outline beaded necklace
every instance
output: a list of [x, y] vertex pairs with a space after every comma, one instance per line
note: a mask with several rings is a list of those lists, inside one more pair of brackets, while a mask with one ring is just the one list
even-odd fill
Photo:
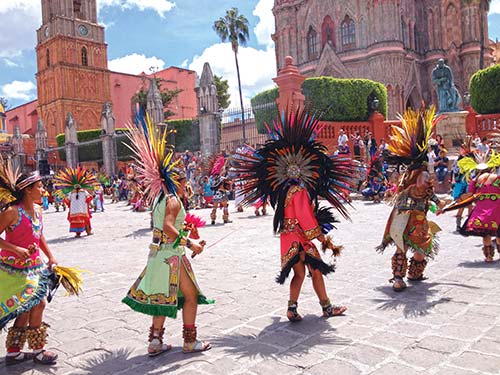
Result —
[[33, 233], [35, 237], [40, 238], [41, 236], [42, 228], [42, 224], [39, 216], [35, 209], [35, 219], [34, 219], [21, 207], [19, 207], [19, 209], [23, 215], [27, 217], [30, 221], [32, 225]]

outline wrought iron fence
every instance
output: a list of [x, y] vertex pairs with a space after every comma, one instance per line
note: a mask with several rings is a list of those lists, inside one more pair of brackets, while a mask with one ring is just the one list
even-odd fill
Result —
[[233, 151], [240, 145], [244, 143], [243, 132], [242, 113], [244, 114], [245, 126], [246, 144], [250, 145], [254, 147], [259, 145], [265, 143], [268, 138], [268, 133], [265, 123], [272, 123], [278, 114], [278, 110], [276, 102], [264, 104], [256, 106], [245, 106], [242, 112], [241, 108], [232, 108], [227, 110], [222, 114], [221, 121], [221, 149], [229, 153]]

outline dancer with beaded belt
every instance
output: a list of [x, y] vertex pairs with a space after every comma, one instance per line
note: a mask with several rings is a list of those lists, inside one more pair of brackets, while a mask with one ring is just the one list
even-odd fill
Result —
[[[377, 251], [382, 252], [391, 244], [396, 244], [396, 251], [392, 258], [392, 269], [393, 277], [390, 281], [395, 291], [403, 291], [407, 286], [404, 280], [408, 270], [408, 280], [417, 281], [425, 279], [423, 275], [429, 258], [434, 258], [438, 248], [435, 235], [441, 229], [434, 223], [427, 220], [427, 214], [432, 202], [441, 208], [445, 205], [434, 193], [433, 182], [424, 163], [427, 158], [426, 152], [433, 129], [441, 117], [435, 117], [435, 108], [427, 110], [423, 109], [416, 111], [408, 109], [402, 118], [402, 126], [394, 126], [388, 145], [388, 150], [384, 156], [388, 163], [394, 165], [405, 165], [406, 171], [401, 175], [394, 199], [394, 207], [389, 217], [381, 245], [377, 246]], [[408, 266], [407, 250], [413, 251], [413, 255]]]
[[[43, 260], [41, 252], [48, 258], [48, 268], [58, 263], [51, 252], [43, 235], [42, 208], [35, 203], [40, 201], [44, 190], [41, 176], [36, 172], [30, 175], [16, 173], [8, 161], [6, 166], [4, 160], [0, 160], [0, 204], [3, 210], [0, 214], [0, 233], [5, 232], [5, 239], [0, 239], [1, 250], [0, 255], [0, 329], [4, 328], [10, 320], [15, 320], [13, 326], [8, 329], [6, 342], [7, 354], [5, 362], [7, 366], [30, 360], [36, 363], [49, 365], [55, 363], [57, 359], [57, 354], [45, 350], [48, 325], [42, 322], [43, 314], [45, 307], [45, 297], [49, 289], [49, 282], [50, 272]], [[33, 353], [27, 353], [22, 351], [26, 341]]]
[[[483, 241], [483, 254], [487, 263], [493, 262], [495, 253], [494, 243], [500, 254], [500, 177], [495, 171], [500, 165], [500, 155], [493, 151], [488, 155], [483, 155], [469, 156], [461, 159], [458, 163], [459, 168], [469, 181], [467, 197], [462, 201], [466, 204], [475, 203], [471, 213], [459, 232], [466, 236], [470, 235], [482, 237]], [[476, 178], [469, 178], [474, 171]], [[495, 242], [491, 239], [496, 238]]]
[[182, 309], [183, 325], [183, 353], [201, 352], [212, 348], [209, 342], [198, 341], [195, 323], [198, 304], [213, 304], [202, 294], [197, 283], [190, 263], [185, 253], [185, 247], [191, 250], [193, 256], [201, 253], [205, 245], [204, 241], [197, 241], [188, 233], [188, 229], [184, 224], [186, 215], [182, 203], [186, 181], [186, 176], [182, 169], [177, 167], [179, 163], [173, 161], [173, 150], [166, 145], [168, 131], [160, 134], [148, 116], [146, 119], [139, 119], [140, 123], [136, 126], [128, 126], [131, 143], [138, 165], [138, 178], [145, 187], [144, 193], [146, 201], [153, 202], [153, 238], [146, 267], [122, 301], [134, 310], [153, 317], [149, 338], [148, 355], [153, 357], [170, 350], [171, 346], [163, 343], [165, 317], [176, 318], [178, 310]]
[[271, 139], [251, 155], [239, 154], [234, 160], [237, 175], [243, 181], [244, 205], [250, 205], [259, 200], [265, 201], [269, 198], [271, 204], [275, 211], [274, 222], [274, 231], [280, 234], [281, 250], [281, 271], [276, 280], [281, 285], [293, 270], [287, 314], [288, 319], [294, 323], [303, 319], [297, 310], [300, 292], [307, 270], [311, 273], [314, 290], [317, 295], [325, 317], [340, 315], [346, 311], [346, 306], [332, 306], [327, 293], [323, 276], [334, 271], [334, 266], [323, 261], [314, 241], [320, 241], [323, 251], [330, 249], [337, 255], [341, 247], [334, 246], [330, 237], [325, 235], [332, 229], [333, 216], [329, 208], [318, 208], [318, 198], [323, 197], [346, 218], [348, 214], [341, 201], [341, 188], [352, 187], [354, 166], [351, 160], [338, 157], [328, 157], [326, 147], [315, 139], [320, 126], [317, 116], [302, 110], [295, 113], [288, 113], [277, 119], [271, 131]]

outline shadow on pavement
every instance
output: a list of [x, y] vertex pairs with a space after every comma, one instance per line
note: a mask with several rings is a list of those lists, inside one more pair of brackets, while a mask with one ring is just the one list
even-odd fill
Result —
[[48, 239], [47, 242], [49, 244], [58, 244], [76, 241], [78, 241], [87, 237], [84, 233], [81, 237], [77, 238], [73, 235], [71, 237], [67, 237], [52, 239]]
[[131, 237], [136, 238], [144, 236], [149, 234], [153, 230], [150, 228], [142, 228], [134, 231], [127, 235], [125, 235], [126, 238], [130, 238]]
[[431, 309], [440, 304], [451, 302], [453, 298], [444, 297], [434, 300], [430, 299], [440, 291], [431, 289], [440, 285], [455, 286], [470, 289], [478, 289], [480, 288], [458, 283], [449, 283], [427, 282], [408, 282], [408, 288], [402, 292], [395, 292], [390, 285], [382, 286], [374, 288], [384, 294], [391, 299], [373, 299], [374, 302], [383, 303], [376, 309], [383, 310], [398, 310], [402, 307], [402, 312], [405, 318], [424, 316], [430, 313]]
[[488, 263], [483, 260], [479, 261], [470, 261], [462, 262], [458, 264], [459, 267], [468, 268], [473, 268], [492, 269], [498, 268], [500, 267], [500, 263], [499, 261], [491, 262], [493, 263]]
[[302, 322], [292, 323], [285, 321], [280, 321], [281, 317], [272, 317], [273, 322], [261, 330], [257, 335], [247, 334], [230, 334], [210, 339], [213, 346], [217, 348], [224, 348], [224, 352], [237, 358], [254, 359], [258, 357], [264, 358], [278, 358], [282, 359], [285, 357], [296, 358], [308, 353], [308, 351], [316, 346], [325, 347], [342, 346], [351, 344], [352, 340], [339, 337], [334, 334], [335, 331], [326, 319], [321, 318], [315, 315], [304, 315]]

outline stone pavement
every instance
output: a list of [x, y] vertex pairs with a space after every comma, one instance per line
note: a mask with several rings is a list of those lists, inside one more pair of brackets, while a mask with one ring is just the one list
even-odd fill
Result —
[[[150, 237], [148, 213], [132, 213], [123, 203], [106, 206], [106, 212], [94, 214], [95, 236], [73, 239], [69, 233], [65, 213], [50, 212], [44, 216], [46, 237], [60, 263], [69, 266], [79, 266], [92, 272], [86, 275], [85, 292], [80, 298], [65, 297], [62, 290], [48, 309], [45, 320], [52, 326], [48, 345], [60, 354], [59, 365], [49, 368], [21, 365], [15, 368], [6, 368], [0, 362], [0, 374], [153, 374], [301, 374], [308, 375], [331, 374], [456, 374], [500, 374], [500, 280], [500, 262], [489, 265], [482, 262], [480, 239], [460, 237], [452, 233], [455, 223], [452, 213], [435, 219], [442, 226], [441, 251], [435, 262], [430, 262], [427, 271], [428, 281], [411, 285], [405, 293], [394, 294], [389, 283], [391, 250], [382, 256], [373, 251], [381, 237], [390, 207], [355, 201], [351, 222], [342, 221], [335, 235], [337, 243], [345, 244], [345, 253], [339, 258], [337, 272], [326, 280], [331, 299], [350, 307], [345, 316], [327, 320], [320, 317], [321, 310], [314, 295], [310, 279], [306, 279], [299, 307], [305, 319], [299, 324], [290, 324], [285, 317], [288, 287], [275, 284], [274, 278], [279, 268], [279, 239], [272, 235], [272, 216], [256, 218], [251, 210], [232, 215], [233, 223], [206, 227], [200, 231], [210, 247], [192, 262], [202, 289], [207, 296], [216, 299], [216, 305], [199, 307], [199, 335], [213, 343], [212, 351], [195, 355], [184, 355], [181, 351], [181, 320], [167, 320], [166, 339], [175, 346], [172, 351], [154, 359], [146, 357], [146, 344], [151, 318], [132, 311], [120, 301], [145, 265]], [[208, 210], [197, 211], [208, 220]], [[0, 356], [4, 356], [2, 332]]]

